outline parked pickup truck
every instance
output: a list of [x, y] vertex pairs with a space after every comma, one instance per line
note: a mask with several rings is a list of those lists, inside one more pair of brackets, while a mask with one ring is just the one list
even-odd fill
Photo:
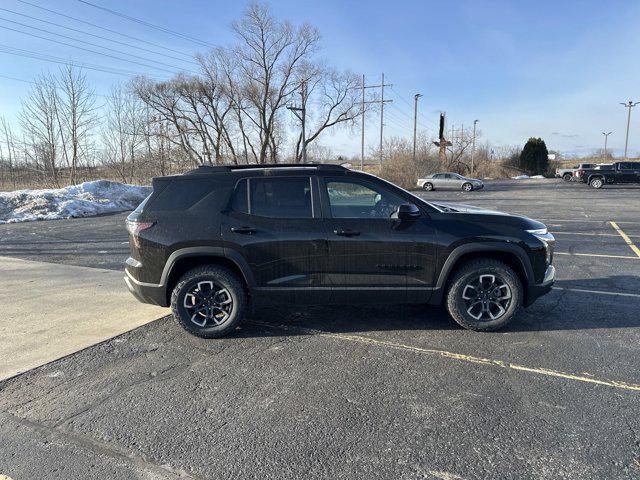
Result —
[[555, 174], [556, 177], [561, 178], [565, 181], [569, 182], [573, 180], [574, 173], [581, 169], [588, 169], [595, 168], [597, 164], [586, 163], [582, 163], [572, 168], [560, 168], [556, 169]]
[[581, 182], [586, 183], [592, 187], [597, 189], [601, 188], [606, 184], [619, 184], [640, 183], [640, 162], [616, 162], [609, 168], [603, 168], [579, 169], [576, 176], [577, 180]]

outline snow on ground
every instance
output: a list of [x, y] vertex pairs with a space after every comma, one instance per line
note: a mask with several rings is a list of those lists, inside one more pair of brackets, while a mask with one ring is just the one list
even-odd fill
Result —
[[100, 214], [131, 210], [137, 207], [140, 202], [151, 193], [151, 187], [136, 186], [104, 180], [98, 180], [58, 189], [43, 189], [39, 190], [27, 189], [8, 192], [0, 192], [0, 224], [17, 222], [93, 216]]
[[542, 175], [536, 175], [532, 176], [525, 175], [521, 175], [512, 177], [511, 178], [515, 180], [532, 179], [539, 179], [546, 178]]

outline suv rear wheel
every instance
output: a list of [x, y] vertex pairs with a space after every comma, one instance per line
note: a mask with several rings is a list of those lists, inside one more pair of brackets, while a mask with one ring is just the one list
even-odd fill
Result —
[[466, 329], [477, 331], [490, 331], [499, 329], [511, 321], [522, 303], [523, 293], [522, 285], [516, 273], [507, 265], [499, 261], [491, 259], [480, 259], [464, 264], [453, 276], [446, 297], [446, 308], [455, 321]]
[[247, 302], [247, 295], [242, 282], [235, 274], [226, 268], [209, 265], [193, 269], [184, 274], [173, 289], [171, 297], [171, 306], [174, 317], [182, 327], [194, 335], [204, 338], [215, 338], [223, 336], [234, 330], [244, 316]]
[[562, 177], [565, 182], [570, 182], [572, 179], [572, 174], [568, 173], [563, 174], [563, 177]]

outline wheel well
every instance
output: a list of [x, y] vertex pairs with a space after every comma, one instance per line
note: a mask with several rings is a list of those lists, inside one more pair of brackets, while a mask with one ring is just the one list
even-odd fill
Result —
[[213, 265], [222, 266], [230, 270], [236, 274], [246, 286], [247, 281], [240, 267], [234, 262], [228, 258], [214, 255], [199, 255], [197, 256], [189, 256], [178, 259], [172, 267], [166, 283], [167, 298], [170, 302], [171, 293], [175, 285], [182, 276], [188, 271], [194, 268], [204, 265]]
[[471, 252], [461, 255], [456, 261], [449, 273], [445, 285], [445, 290], [448, 289], [449, 283], [455, 272], [461, 268], [467, 262], [481, 258], [487, 258], [499, 261], [506, 264], [514, 270], [522, 283], [525, 296], [526, 294], [528, 282], [525, 270], [519, 257], [514, 253], [499, 251], [483, 251], [481, 252]]
[[599, 174], [592, 174], [588, 179], [588, 183], [589, 183], [594, 179], [599, 178], [603, 180], [604, 182], [604, 178], [603, 175]]

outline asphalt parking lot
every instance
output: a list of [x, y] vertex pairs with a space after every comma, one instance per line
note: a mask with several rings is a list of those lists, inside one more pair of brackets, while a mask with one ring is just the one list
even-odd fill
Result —
[[[640, 253], [640, 188], [616, 186], [597, 190], [553, 180], [489, 182], [484, 192], [420, 192], [429, 199], [465, 203], [529, 216], [545, 222], [556, 237], [557, 288], [530, 307], [502, 332], [480, 334], [458, 328], [439, 307], [345, 307], [260, 310], [233, 337], [204, 341], [188, 335], [168, 317], [0, 383], [0, 473], [17, 479], [288, 478], [482, 479], [563, 478], [577, 479], [640, 478]], [[123, 223], [126, 213], [109, 216], [0, 226], [0, 256], [119, 270], [128, 251]]]

